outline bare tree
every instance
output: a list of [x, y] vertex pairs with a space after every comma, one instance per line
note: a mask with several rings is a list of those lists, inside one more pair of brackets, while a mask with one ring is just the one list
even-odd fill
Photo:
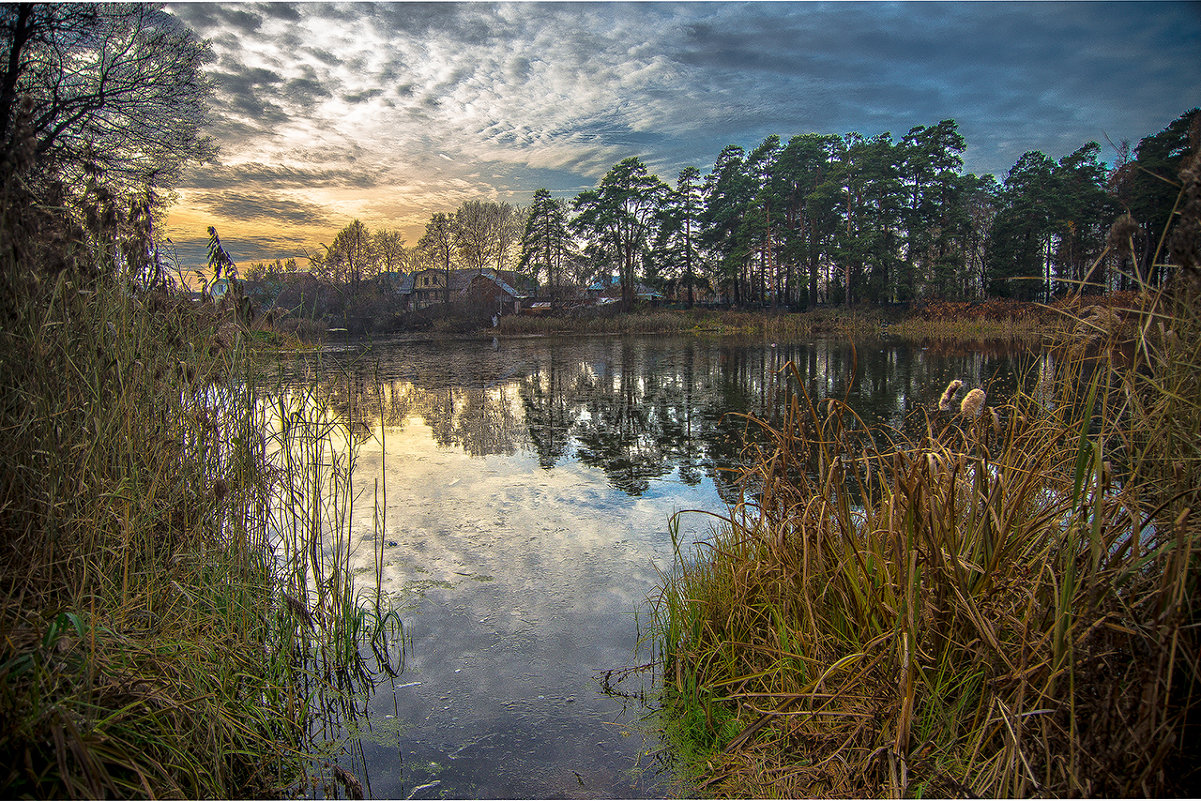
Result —
[[457, 233], [453, 217], [444, 213], [435, 213], [427, 224], [424, 234], [419, 242], [418, 247], [434, 265], [442, 267], [444, 272], [443, 303], [449, 305], [450, 277], [452, 259], [456, 249]]
[[406, 269], [410, 260], [409, 250], [405, 245], [405, 239], [399, 230], [390, 228], [382, 228], [373, 233], [372, 244], [380, 272], [394, 272]]
[[509, 269], [520, 257], [520, 246], [526, 223], [528, 210], [502, 203], [500, 213], [500, 219], [496, 234], [497, 241], [496, 248], [496, 270], [502, 270]]
[[331, 245], [325, 247], [325, 252], [317, 261], [318, 272], [329, 280], [356, 288], [364, 278], [370, 278], [379, 272], [373, 245], [374, 240], [370, 231], [361, 221], [355, 219], [336, 235]]
[[501, 220], [500, 204], [477, 200], [465, 201], [455, 213], [453, 219], [458, 250], [461, 261], [467, 269], [481, 270], [494, 264], [497, 241], [497, 234]]
[[7, 4], [0, 7], [0, 150], [5, 157], [32, 145], [31, 175], [75, 181], [86, 167], [99, 170], [106, 178], [127, 186], [170, 186], [187, 160], [208, 158], [214, 153], [211, 141], [199, 132], [207, 120], [211, 84], [200, 68], [211, 57], [209, 49], [175, 17], [152, 5], [115, 4]]

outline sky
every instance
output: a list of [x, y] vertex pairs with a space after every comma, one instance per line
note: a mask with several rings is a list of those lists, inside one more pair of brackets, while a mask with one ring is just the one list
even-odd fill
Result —
[[538, 187], [567, 198], [593, 186], [617, 161], [636, 155], [669, 184], [689, 164], [707, 173], [722, 148], [732, 143], [751, 149], [769, 135], [816, 133], [902, 136], [912, 127], [954, 118], [967, 142], [964, 171], [1003, 177], [1024, 151], [1040, 150], [1056, 160], [1091, 140], [1101, 143], [1105, 160], [1114, 158], [1114, 144], [1152, 135], [1201, 101], [1201, 3], [994, 2], [508, 3], [178, 3], [166, 7], [212, 46], [213, 59], [206, 68], [214, 83], [213, 123], [208, 132], [220, 148], [216, 162], [190, 168], [178, 185], [166, 226], [183, 263], [203, 262], [209, 224], [238, 264], [314, 253], [356, 217], [371, 228], [396, 227], [415, 245], [429, 217], [475, 199], [527, 205]]

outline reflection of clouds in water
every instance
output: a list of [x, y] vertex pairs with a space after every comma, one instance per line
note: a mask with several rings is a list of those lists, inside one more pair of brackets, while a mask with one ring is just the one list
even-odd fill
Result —
[[[616, 725], [620, 702], [599, 694], [591, 680], [596, 673], [630, 664], [639, 630], [634, 618], [673, 560], [667, 519], [678, 509], [720, 509], [736, 488], [718, 471], [738, 458], [746, 421], [728, 412], [762, 413], [774, 404], [785, 381], [778, 372], [789, 360], [814, 399], [845, 396], [867, 421], [894, 421], [925, 404], [934, 404], [949, 376], [1012, 385], [1011, 363], [1003, 354], [926, 352], [888, 343], [852, 351], [846, 343], [816, 342], [767, 346], [690, 340], [608, 339], [507, 342], [496, 352], [485, 343], [407, 344], [379, 352], [378, 364], [341, 367], [324, 393], [343, 419], [372, 420], [372, 436], [360, 442], [354, 530], [371, 533], [376, 478], [387, 493], [383, 590], [400, 605], [413, 643], [405, 680], [422, 682], [397, 692], [397, 715], [411, 724], [402, 738], [407, 754], [439, 762], [444, 789], [453, 795], [568, 795], [579, 790], [574, 780], [561, 782], [565, 760], [583, 773], [620, 775], [637, 757], [638, 737], [622, 738]], [[375, 794], [402, 797], [424, 774], [406, 760], [405, 776], [372, 775]], [[714, 518], [688, 514], [681, 523], [683, 544], [707, 536]], [[632, 792], [621, 780], [607, 779], [592, 794], [617, 796]], [[374, 542], [365, 537], [353, 558], [369, 566]], [[448, 757], [483, 735], [495, 735], [454, 758]], [[378, 694], [372, 704], [392, 714], [391, 701]], [[1010, 390], [997, 385], [988, 394], [1005, 396]]]
[[498, 454], [511, 455], [528, 439], [521, 410], [513, 382], [486, 388], [462, 387], [422, 388], [408, 382], [393, 380], [373, 386], [365, 385], [352, 392], [343, 384], [326, 390], [332, 406], [347, 416], [354, 414], [369, 417], [379, 424], [403, 428], [414, 418], [430, 425], [434, 441], [443, 446], [458, 446], [474, 457]]
[[[617, 713], [613, 702], [597, 694], [591, 677], [600, 671], [631, 663], [637, 631], [632, 615], [656, 585], [655, 563], [666, 570], [672, 558], [666, 518], [677, 507], [719, 504], [716, 493], [676, 484], [676, 497], [634, 498], [608, 485], [600, 472], [572, 462], [547, 472], [533, 455], [471, 457], [461, 448], [438, 445], [429, 426], [414, 416], [402, 427], [385, 428], [384, 480], [387, 484], [386, 540], [397, 543], [385, 552], [385, 590], [393, 597], [415, 604], [404, 616], [413, 641], [407, 673], [425, 683], [403, 692], [401, 717], [419, 720], [419, 742], [444, 754], [457, 750], [467, 738], [495, 732], [497, 741], [473, 757], [499, 759], [493, 779], [524, 774], [515, 787], [539, 787], [558, 795], [571, 788], [554, 778], [566, 754], [584, 770], [621, 782], [622, 765], [632, 764], [640, 739], [623, 737], [609, 723]], [[380, 439], [365, 444], [360, 453], [359, 487], [369, 494], [381, 467]], [[356, 525], [369, 528], [373, 510], [365, 503], [356, 510]], [[366, 564], [372, 559], [371, 543], [364, 542], [355, 556]], [[499, 753], [502, 745], [519, 750]]]
[[[655, 574], [652, 559], [666, 567], [672, 555], [666, 520], [675, 508], [720, 505], [714, 491], [678, 485], [653, 499], [632, 498], [597, 481], [595, 472], [576, 464], [547, 472], [530, 457], [472, 459], [459, 450], [439, 447], [430, 438], [429, 427], [412, 425], [403, 430], [388, 430], [386, 540], [398, 543], [385, 553], [385, 589], [396, 590], [407, 580], [444, 581], [470, 593], [486, 606], [499, 597], [507, 598], [506, 609], [528, 610], [531, 621], [563, 620], [576, 614], [591, 615], [609, 608], [620, 614], [642, 601]], [[373, 483], [370, 471], [379, 467], [377, 443], [364, 448], [360, 456], [360, 481], [369, 492]], [[371, 508], [361, 504], [355, 517], [363, 526], [370, 525]], [[369, 549], [360, 557], [370, 559]]]

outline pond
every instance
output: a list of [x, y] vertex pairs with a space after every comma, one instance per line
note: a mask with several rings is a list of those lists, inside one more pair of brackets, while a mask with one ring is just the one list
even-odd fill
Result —
[[[670, 517], [681, 510], [720, 511], [738, 496], [733, 475], [747, 423], [739, 414], [769, 414], [784, 365], [792, 362], [813, 398], [844, 397], [867, 422], [897, 425], [912, 409], [933, 404], [953, 377], [1003, 398], [1014, 390], [1017, 375], [1037, 364], [1039, 354], [995, 346], [925, 349], [899, 342], [850, 343], [827, 340], [796, 343], [664, 337], [596, 337], [388, 343], [335, 348], [285, 367], [291, 377], [319, 371], [322, 393], [351, 423], [359, 443], [353, 528], [364, 573], [372, 567], [377, 514], [383, 522], [383, 591], [401, 612], [410, 640], [404, 672], [361, 698], [353, 769], [376, 798], [606, 798], [664, 796], [675, 786], [637, 695], [654, 690], [649, 671], [636, 671], [619, 683], [620, 670], [648, 660], [647, 652], [634, 653], [662, 572], [673, 569]], [[706, 538], [713, 518], [695, 513], [682, 515], [678, 532], [685, 541]]]

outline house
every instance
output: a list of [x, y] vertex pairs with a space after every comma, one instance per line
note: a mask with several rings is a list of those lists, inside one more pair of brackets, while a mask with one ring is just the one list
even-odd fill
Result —
[[[587, 287], [586, 293], [591, 300], [599, 305], [614, 302], [621, 299], [622, 293], [619, 277], [610, 275], [602, 278]], [[635, 283], [635, 299], [658, 304], [663, 298], [663, 294], [641, 283]]]
[[411, 291], [407, 306], [411, 310], [416, 311], [445, 301], [447, 297], [445, 290], [446, 286], [446, 271], [438, 268], [427, 268], [413, 272]]
[[408, 273], [401, 271], [382, 271], [377, 275], [377, 280], [381, 287], [391, 291], [396, 294], [403, 294], [406, 284], [411, 285], [412, 276]]
[[476, 307], [491, 311], [496, 315], [521, 314], [522, 302], [529, 297], [521, 293], [493, 271], [487, 270], [472, 276], [463, 294], [463, 298]]
[[601, 278], [587, 287], [586, 291], [589, 298], [598, 301], [603, 298], [620, 297], [621, 292], [619, 279], [615, 276], [610, 275]]
[[437, 268], [428, 268], [414, 272], [399, 288], [403, 308], [410, 311], [416, 311], [444, 303], [449, 297], [450, 303], [468, 303], [488, 305], [496, 314], [518, 314], [522, 303], [533, 294], [535, 287], [531, 279], [511, 271], [499, 271], [491, 269], [457, 269], [449, 271], [449, 292], [446, 291], [447, 271]]

